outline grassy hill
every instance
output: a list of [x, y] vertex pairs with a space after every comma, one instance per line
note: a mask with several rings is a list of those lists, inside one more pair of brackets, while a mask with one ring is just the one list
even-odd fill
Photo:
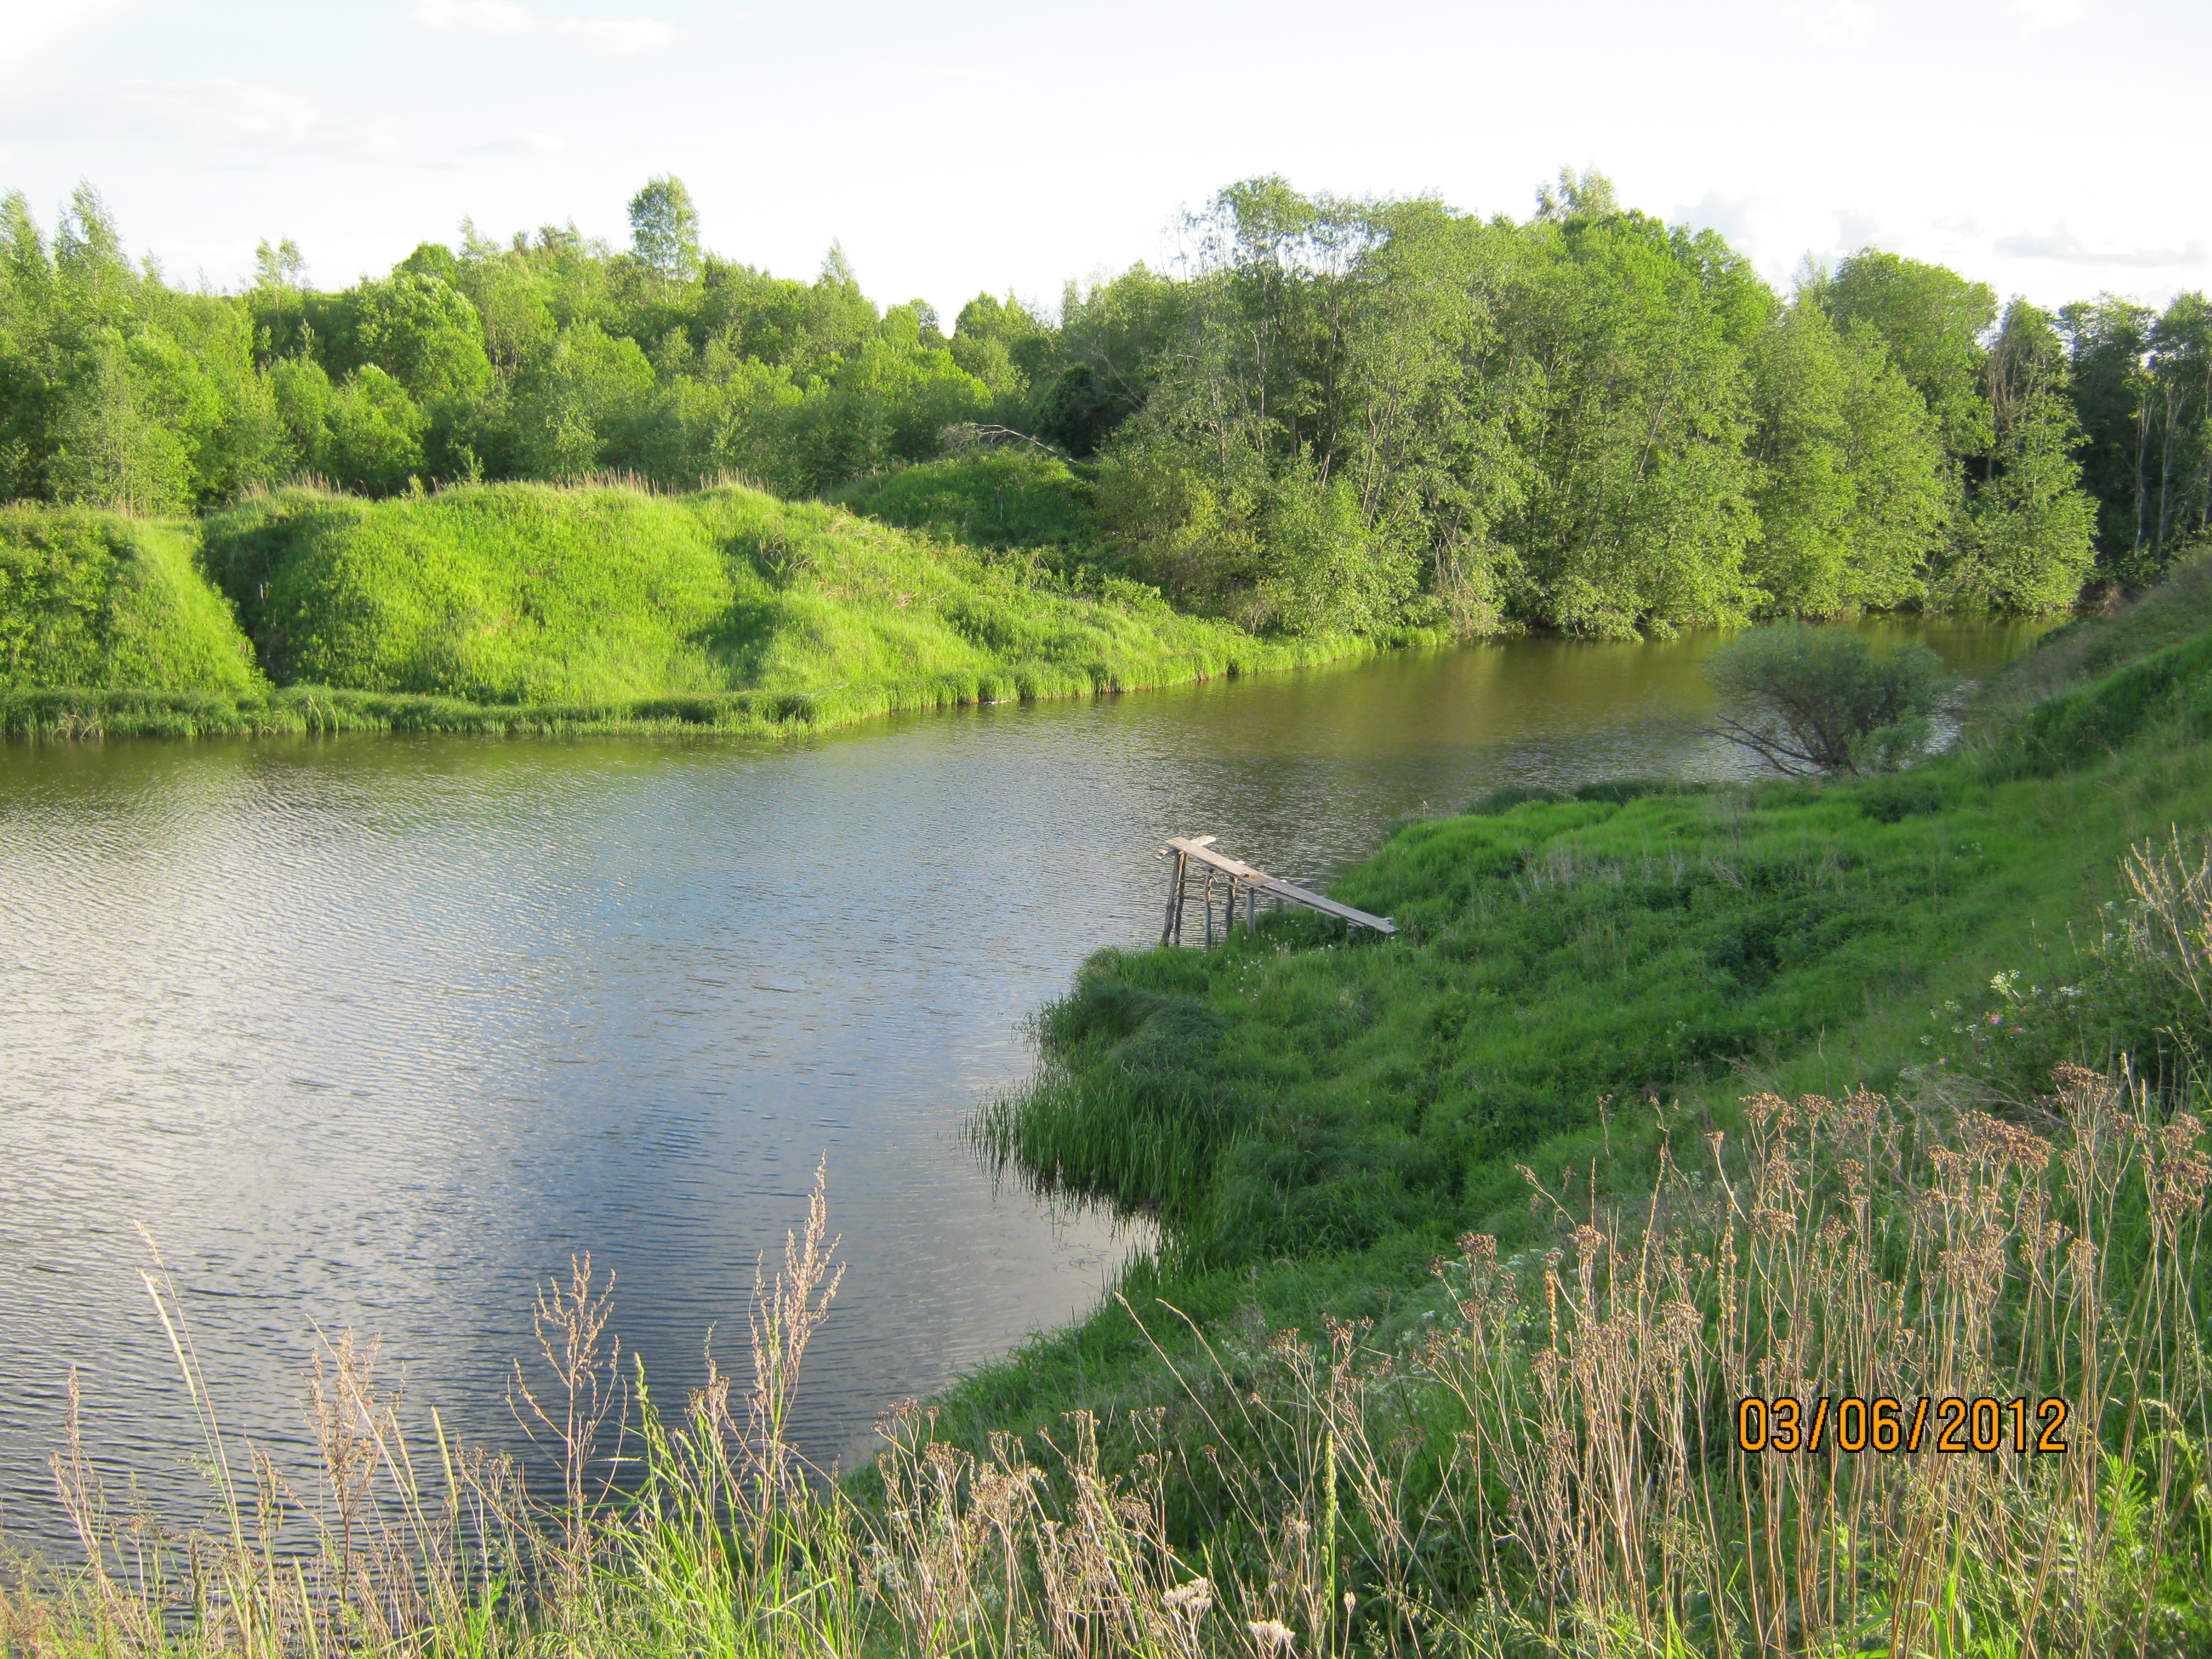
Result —
[[[15, 729], [244, 731], [368, 726], [464, 730], [767, 728], [841, 723], [896, 709], [1129, 690], [1325, 659], [1370, 647], [1361, 640], [1270, 641], [1176, 611], [1147, 587], [1081, 572], [1067, 576], [818, 503], [791, 503], [740, 486], [668, 497], [625, 487], [499, 484], [375, 501], [297, 488], [255, 497], [209, 518], [198, 529], [200, 562], [238, 617], [234, 625], [190, 560], [191, 531], [100, 520], [126, 542], [161, 547], [174, 580], [161, 599], [177, 614], [245, 630], [265, 681], [242, 659], [231, 680], [170, 671], [170, 657], [125, 653], [92, 669], [84, 651], [49, 650], [14, 677], [0, 723]], [[0, 530], [10, 549], [57, 546], [47, 563], [75, 571], [90, 547], [66, 513], [22, 507]]]
[[0, 507], [0, 689], [55, 686], [109, 688], [156, 686], [188, 693], [251, 694], [260, 685], [251, 647], [223, 601], [194, 563], [194, 536], [189, 526], [138, 520], [97, 510]]

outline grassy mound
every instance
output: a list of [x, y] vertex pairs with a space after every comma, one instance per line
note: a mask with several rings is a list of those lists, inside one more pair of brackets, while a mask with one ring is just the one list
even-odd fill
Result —
[[[1566, 1161], [1584, 1150], [1605, 1109], [1729, 1081], [1734, 1067], [1786, 1068], [1816, 1043], [1857, 1083], [1891, 1087], [1905, 1061], [1883, 1018], [1911, 1018], [1986, 979], [1990, 951], [2014, 966], [2031, 926], [2063, 939], [2083, 885], [2149, 823], [2134, 811], [2075, 814], [2063, 837], [2035, 784], [1992, 785], [1957, 766], [1906, 796], [1898, 784], [1823, 789], [1802, 786], [1547, 803], [1408, 826], [1335, 890], [1344, 902], [1396, 918], [1409, 939], [1336, 942], [1321, 923], [1286, 920], [1216, 952], [1162, 950], [1102, 954], [1042, 1022], [1048, 1080], [996, 1123], [1006, 1150], [1052, 1180], [1158, 1213], [1194, 1261], [1218, 1263], [1361, 1249], [1410, 1230], [1422, 1254], [1474, 1225], [1511, 1233], [1526, 1193], [1516, 1164]], [[2172, 805], [2212, 805], [2212, 793], [2194, 790]]]
[[1092, 535], [1088, 482], [1066, 462], [1034, 450], [1001, 449], [966, 459], [925, 463], [844, 485], [830, 498], [864, 515], [910, 529], [928, 531], [972, 545], [998, 549], [1077, 544]]
[[158, 686], [193, 694], [251, 694], [259, 684], [250, 647], [223, 600], [194, 564], [190, 529], [92, 510], [15, 506], [0, 508], [0, 691], [46, 685], [94, 688]]
[[2036, 648], [1994, 677], [1983, 687], [1978, 701], [1986, 711], [2011, 714], [2091, 684], [2120, 667], [2193, 638], [2212, 627], [2212, 545], [2177, 556], [2160, 583], [2106, 612], [2079, 617], [2040, 637]]
[[377, 503], [298, 489], [251, 501], [207, 522], [208, 565], [237, 605], [272, 680], [367, 690], [446, 696], [486, 702], [605, 700], [725, 688], [705, 643], [739, 597], [727, 563], [699, 516], [677, 502], [626, 489], [501, 486]]

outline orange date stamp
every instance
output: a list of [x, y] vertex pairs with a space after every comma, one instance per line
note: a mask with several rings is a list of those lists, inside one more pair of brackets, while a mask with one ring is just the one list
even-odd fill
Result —
[[2063, 1432], [2070, 1408], [2063, 1398], [2000, 1400], [1991, 1397], [1920, 1397], [1910, 1403], [1888, 1396], [1852, 1396], [1801, 1401], [1791, 1396], [1740, 1399], [1735, 1408], [1735, 1445], [1742, 1453], [1815, 1454], [1826, 1448], [1841, 1453], [1914, 1454], [1926, 1449], [1947, 1454], [1993, 1454], [2008, 1449], [2021, 1455], [2063, 1454], [2070, 1449]]

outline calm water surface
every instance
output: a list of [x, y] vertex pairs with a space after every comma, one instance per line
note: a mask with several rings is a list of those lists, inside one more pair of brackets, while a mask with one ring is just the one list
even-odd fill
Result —
[[[1638, 775], [1730, 775], [1740, 762], [1697, 729], [1707, 708], [1696, 639], [1636, 646], [1522, 641], [1109, 700], [951, 711], [783, 745], [363, 738], [0, 749], [0, 1519], [19, 1541], [58, 1535], [46, 1471], [71, 1364], [82, 1370], [88, 1440], [170, 1506], [197, 1492], [188, 1413], [138, 1277], [143, 1221], [176, 1273], [224, 1421], [289, 1461], [301, 1455], [301, 1372], [318, 1328], [380, 1335], [383, 1370], [470, 1438], [515, 1444], [501, 1390], [510, 1357], [527, 1353], [532, 1285], [584, 1249], [617, 1274], [615, 1327], [672, 1399], [718, 1322], [734, 1355], [758, 1254], [778, 1249], [823, 1157], [849, 1275], [811, 1362], [802, 1431], [826, 1455], [862, 1449], [873, 1413], [1086, 1310], [1141, 1236], [995, 1188], [959, 1139], [964, 1116], [1030, 1070], [1023, 1022], [1096, 946], [1145, 941], [1158, 926], [1161, 836], [1199, 831], [1275, 873], [1319, 880], [1369, 851], [1391, 818], [1459, 805], [1490, 787]], [[1921, 635], [1968, 674], [2015, 654], [2026, 629], [1927, 629]]]

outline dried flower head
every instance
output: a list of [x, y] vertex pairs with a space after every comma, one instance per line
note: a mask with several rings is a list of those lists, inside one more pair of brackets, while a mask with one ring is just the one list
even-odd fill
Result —
[[1213, 1606], [1213, 1589], [1209, 1580], [1199, 1578], [1166, 1590], [1163, 1595], [1163, 1605], [1170, 1612], [1192, 1620], [1200, 1617]]

